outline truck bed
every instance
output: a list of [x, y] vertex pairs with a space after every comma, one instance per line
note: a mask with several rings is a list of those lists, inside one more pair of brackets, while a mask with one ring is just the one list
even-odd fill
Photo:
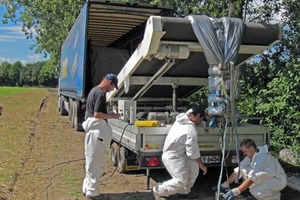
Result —
[[[126, 148], [141, 157], [146, 156], [156, 156], [161, 157], [163, 149], [164, 141], [171, 127], [172, 126], [156, 127], [138, 127], [119, 120], [109, 120], [109, 124], [112, 126], [114, 142], [119, 143]], [[199, 148], [202, 156], [203, 162], [212, 166], [216, 166], [220, 164], [221, 152], [221, 147], [219, 142], [221, 137], [219, 129], [210, 129], [208, 133], [204, 131], [204, 126], [197, 127]], [[269, 129], [265, 127], [251, 124], [238, 124], [237, 128], [238, 136], [238, 141], [242, 141], [243, 139], [250, 138], [257, 142], [257, 146], [268, 143], [268, 139]], [[227, 166], [232, 166], [237, 164], [236, 155], [236, 148], [235, 135], [228, 132], [226, 136], [226, 144], [225, 149], [229, 154], [227, 161], [226, 159]], [[141, 170], [144, 166], [140, 166]]]

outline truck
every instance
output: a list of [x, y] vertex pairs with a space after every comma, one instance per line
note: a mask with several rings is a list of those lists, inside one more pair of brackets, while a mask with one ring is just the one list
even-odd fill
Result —
[[[119, 80], [118, 89], [107, 94], [108, 111], [121, 113], [120, 119], [109, 119], [108, 122], [111, 126], [113, 131], [113, 138], [111, 144], [111, 161], [120, 172], [145, 169], [149, 178], [150, 170], [165, 168], [161, 160], [164, 141], [178, 113], [186, 111], [190, 105], [190, 96], [203, 87], [208, 85], [209, 65], [204, 51], [205, 47], [201, 45], [189, 19], [176, 16], [174, 10], [168, 7], [162, 7], [143, 4], [122, 3], [106, 1], [89, 1], [84, 5], [78, 18], [62, 46], [58, 98], [58, 105], [61, 115], [68, 115], [72, 126], [77, 130], [82, 130], [81, 124], [84, 120], [85, 106], [87, 96], [92, 87], [96, 86], [107, 73], [116, 73]], [[209, 167], [223, 166], [224, 162], [228, 166], [236, 166], [241, 153], [237, 149], [239, 142], [246, 138], [252, 138], [258, 145], [269, 144], [269, 129], [262, 126], [236, 122], [232, 119], [240, 117], [233, 111], [231, 121], [225, 126], [210, 127], [204, 123], [197, 127], [199, 148], [203, 162]], [[241, 68], [247, 60], [269, 48], [281, 39], [281, 29], [275, 25], [243, 22], [243, 29], [239, 48], [237, 50], [237, 58], [234, 64], [235, 69]], [[234, 35], [227, 34], [229, 38], [235, 40]]]

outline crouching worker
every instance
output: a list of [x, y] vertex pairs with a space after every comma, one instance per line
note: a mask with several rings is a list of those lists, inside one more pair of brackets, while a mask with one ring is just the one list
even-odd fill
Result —
[[[244, 181], [239, 187], [229, 190], [224, 196], [225, 199], [230, 200], [234, 199], [234, 197], [239, 195], [242, 192], [248, 188], [250, 192], [256, 199], [261, 200], [280, 200], [280, 191], [286, 187], [287, 183], [286, 175], [283, 169], [278, 160], [274, 158], [271, 154], [269, 154], [267, 145], [262, 146], [257, 148], [255, 142], [251, 139], [246, 139], [241, 142], [240, 146], [242, 151], [246, 157], [241, 161], [240, 166], [240, 178], [244, 178]], [[229, 188], [229, 184], [234, 182], [238, 174], [238, 168], [235, 168], [234, 172], [230, 176], [225, 182], [221, 184], [220, 190], [225, 190], [225, 188]]]
[[107, 119], [117, 119], [121, 116], [118, 114], [108, 114], [106, 104], [106, 93], [114, 90], [114, 88], [119, 89], [117, 88], [118, 80], [115, 74], [107, 74], [100, 84], [96, 86], [90, 91], [87, 99], [86, 110], [86, 119], [82, 125], [86, 132], [85, 139], [85, 166], [86, 174], [84, 179], [82, 188], [84, 196], [88, 199], [92, 200], [103, 199], [99, 191], [99, 179], [103, 174], [106, 161], [106, 156], [109, 149], [110, 144], [112, 137], [112, 130], [109, 124], [107, 124]]
[[196, 125], [201, 123], [204, 117], [204, 110], [200, 108], [193, 108], [184, 113], [179, 114], [176, 118], [175, 122], [171, 128], [165, 140], [163, 149], [162, 160], [167, 170], [172, 177], [172, 179], [161, 183], [157, 183], [153, 190], [153, 194], [156, 199], [162, 199], [171, 195], [175, 194], [179, 197], [189, 198], [189, 196], [193, 198], [189, 193], [191, 192], [191, 188], [194, 184], [199, 173], [199, 166], [205, 175], [207, 173], [207, 169], [205, 165], [201, 161], [200, 153], [198, 145], [198, 136], [196, 128]]

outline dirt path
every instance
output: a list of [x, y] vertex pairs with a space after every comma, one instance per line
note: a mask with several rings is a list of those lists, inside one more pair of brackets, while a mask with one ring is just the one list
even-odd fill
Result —
[[[84, 199], [81, 193], [81, 187], [84, 174], [84, 162], [83, 149], [84, 133], [79, 133], [70, 128], [68, 117], [59, 115], [56, 105], [56, 92], [51, 91], [42, 104], [40, 110], [36, 111], [36, 115], [30, 124], [30, 133], [28, 145], [30, 145], [30, 149], [25, 158], [21, 168], [15, 175], [15, 182], [7, 199], [10, 200], [30, 200], [34, 199], [47, 200], [67, 200]], [[153, 200], [150, 190], [146, 189], [146, 177], [144, 172], [134, 172], [123, 174], [116, 172], [111, 178], [101, 183], [100, 190], [106, 195], [107, 199], [116, 200], [124, 199], [135, 200]], [[209, 169], [207, 177], [200, 174], [192, 191], [199, 195], [198, 199], [211, 200], [215, 200], [214, 193], [210, 188], [217, 183], [219, 171], [218, 169]], [[157, 182], [170, 178], [164, 169], [151, 172], [151, 187]], [[296, 200], [299, 194], [287, 188], [283, 191], [282, 200]], [[110, 176], [114, 170], [114, 166], [112, 166], [108, 154], [107, 161], [106, 173], [102, 180]], [[247, 195], [243, 197], [238, 199], [247, 199]], [[168, 199], [177, 199], [172, 197]]]
[[[62, 199], [84, 199], [81, 193], [81, 186], [84, 175], [84, 153], [83, 149], [84, 133], [74, 131], [70, 126], [67, 116], [60, 116], [56, 107], [56, 92], [51, 92], [41, 105], [34, 118], [30, 123], [30, 133], [28, 145], [30, 145], [30, 149], [25, 159], [22, 167], [20, 171], [16, 172], [15, 178], [15, 182], [7, 199], [21, 200], [30, 199], [49, 199], [53, 200]], [[113, 177], [106, 181], [101, 183], [100, 187], [103, 192], [110, 196], [110, 199], [135, 199], [153, 199], [149, 190], [146, 190], [146, 178], [144, 173], [138, 173], [120, 174], [116, 172]], [[114, 169], [108, 159], [106, 170], [106, 174], [103, 178], [103, 180], [110, 176]], [[155, 183], [152, 179], [151, 184]]]

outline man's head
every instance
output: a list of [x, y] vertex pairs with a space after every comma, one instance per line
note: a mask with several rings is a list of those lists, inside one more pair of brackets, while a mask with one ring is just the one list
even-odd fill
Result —
[[203, 121], [201, 120], [205, 120], [205, 114], [204, 109], [203, 109], [199, 107], [196, 107], [189, 109], [186, 113], [188, 116], [190, 120], [191, 121], [195, 123], [195, 124], [199, 124]]
[[256, 143], [251, 139], [244, 139], [240, 144], [241, 150], [244, 154], [246, 156], [250, 158], [252, 158], [252, 156], [256, 153], [257, 149]]
[[109, 75], [108, 73], [105, 77], [105, 79], [110, 80], [108, 81], [112, 81], [111, 82], [117, 90], [119, 89], [118, 86], [118, 79], [116, 75], [111, 73]]
[[118, 91], [119, 87], [118, 89], [118, 79], [116, 75], [111, 73], [110, 73], [106, 75], [100, 84], [100, 87], [104, 89], [107, 92], [113, 91], [115, 87]]

